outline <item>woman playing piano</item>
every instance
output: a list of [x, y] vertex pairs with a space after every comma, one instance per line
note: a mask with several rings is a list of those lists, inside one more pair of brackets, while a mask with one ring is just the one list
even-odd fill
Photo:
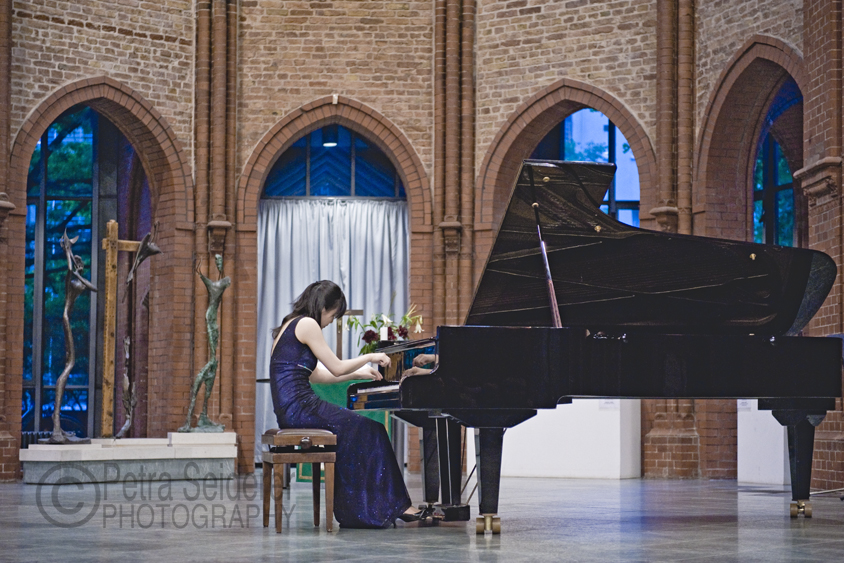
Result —
[[[280, 428], [316, 428], [328, 430], [337, 435], [334, 513], [341, 526], [352, 528], [377, 528], [389, 526], [398, 518], [407, 521], [416, 521], [426, 516], [413, 508], [387, 434], [383, 425], [317, 398], [308, 382], [331, 383], [357, 379], [377, 380], [382, 377], [369, 363], [388, 366], [391, 360], [383, 353], [368, 354], [351, 359], [339, 360], [325, 341], [321, 330], [335, 319], [341, 318], [346, 309], [346, 301], [341, 289], [331, 281], [321, 281], [310, 284], [293, 304], [293, 310], [273, 332], [274, 339], [270, 370], [273, 405]], [[318, 359], [326, 369], [316, 367]]]

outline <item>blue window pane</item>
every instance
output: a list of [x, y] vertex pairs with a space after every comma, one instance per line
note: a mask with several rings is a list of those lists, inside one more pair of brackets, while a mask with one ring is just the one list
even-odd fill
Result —
[[[391, 161], [375, 144], [339, 125], [331, 125], [315, 131], [300, 139], [281, 155], [267, 175], [263, 197], [317, 196], [338, 197], [358, 196], [363, 197], [406, 197], [405, 189]], [[338, 144], [325, 146], [324, 141], [331, 140], [335, 131]], [[354, 153], [354, 167], [351, 161]]]
[[35, 275], [35, 239], [36, 205], [27, 205], [25, 260], [25, 273], [24, 334], [23, 381], [29, 381], [33, 380], [32, 367], [33, 323], [33, 302]]
[[[61, 427], [65, 432], [72, 433], [79, 437], [87, 437], [88, 403], [88, 391], [84, 389], [66, 389], [63, 396], [60, 411]], [[41, 418], [41, 430], [53, 430], [52, 416], [55, 406], [55, 389], [45, 389], [42, 393]]]
[[[91, 250], [91, 201], [49, 201], [47, 207], [45, 242], [44, 307], [42, 342], [43, 346], [43, 370], [42, 381], [44, 385], [53, 385], [64, 368], [65, 356], [63, 313], [65, 298], [65, 277], [68, 269], [66, 256], [60, 244], [61, 237], [66, 227], [69, 238], [80, 237], [73, 246], [73, 252], [80, 257], [85, 265], [82, 276], [90, 278]], [[72, 311], [70, 321], [76, 353], [76, 362], [67, 383], [84, 385], [88, 383], [88, 352], [90, 293], [85, 291], [76, 301]]]
[[306, 196], [307, 150], [307, 137], [302, 137], [283, 153], [273, 166], [269, 173], [265, 184], [264, 195], [269, 197], [292, 196]]
[[36, 197], [40, 194], [42, 174], [42, 159], [41, 140], [39, 139], [31, 158], [28, 175], [27, 184], [27, 196], [32, 197]]
[[793, 246], [794, 216], [794, 204], [793, 189], [787, 189], [777, 192], [775, 205], [777, 214], [776, 223], [776, 239], [775, 244], [783, 246]]
[[600, 162], [609, 162], [608, 132], [609, 122], [608, 118], [599, 111], [588, 108], [574, 113], [566, 119], [565, 132], [565, 159], [571, 161]]
[[793, 179], [789, 166], [778, 142], [775, 146], [775, 151], [777, 162], [777, 185], [783, 185], [791, 183]]
[[543, 159], [559, 159], [573, 161], [606, 162], [610, 161], [609, 143], [614, 133], [614, 149], [612, 158], [617, 167], [613, 182], [614, 192], [607, 190], [602, 201], [608, 204], [601, 207], [602, 211], [609, 213], [611, 198], [623, 209], [617, 209], [617, 219], [621, 222], [639, 227], [638, 203], [640, 198], [640, 189], [638, 169], [631, 147], [619, 129], [609, 122], [608, 118], [599, 111], [588, 108], [573, 113], [544, 137], [532, 153], [530, 158]]
[[48, 128], [49, 156], [47, 160], [47, 196], [52, 197], [91, 196], [93, 183], [93, 132], [96, 119], [95, 114], [89, 107], [75, 113], [63, 115]]
[[639, 227], [639, 211], [635, 209], [619, 209], [617, 212], [617, 220], [622, 223], [635, 227]]
[[[753, 236], [755, 242], [773, 244], [784, 246], [793, 246], [795, 222], [794, 201], [790, 168], [780, 146], [772, 135], [766, 135], [760, 145], [755, 163], [754, 176]], [[772, 202], [769, 210], [764, 202]]]
[[396, 174], [395, 169], [389, 159], [383, 152], [360, 137], [355, 138], [355, 196], [384, 197], [396, 197]]
[[765, 231], [763, 219], [763, 203], [760, 199], [754, 202], [753, 213], [753, 241], [757, 243], [765, 243]]
[[28, 388], [24, 387], [22, 395], [22, 409], [21, 413], [22, 427], [21, 432], [34, 431], [35, 397], [35, 390], [32, 388]]
[[310, 175], [310, 196], [351, 196], [351, 135], [349, 130], [339, 126], [338, 145], [324, 148], [322, 130], [318, 130], [311, 134], [310, 148], [311, 152]]
[[640, 197], [640, 188], [638, 170], [633, 152], [629, 144], [626, 139], [618, 128], [616, 128], [615, 141], [616, 146], [615, 153], [615, 158], [617, 169], [614, 179], [615, 185], [615, 196], [617, 200], [639, 201]]

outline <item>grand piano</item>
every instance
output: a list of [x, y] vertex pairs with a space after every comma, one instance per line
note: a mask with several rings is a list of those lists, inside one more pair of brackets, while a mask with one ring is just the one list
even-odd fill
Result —
[[[460, 428], [477, 428], [479, 501], [477, 531], [499, 533], [498, 496], [504, 430], [535, 416], [537, 409], [552, 409], [575, 398], [759, 398], [759, 408], [770, 410], [777, 421], [787, 427], [792, 484], [791, 516], [812, 516], [809, 500], [814, 431], [842, 393], [842, 341], [837, 338], [801, 337], [801, 331], [820, 308], [836, 277], [836, 265], [830, 257], [817, 251], [642, 230], [619, 223], [599, 209], [615, 172], [615, 165], [528, 160], [523, 163], [464, 326], [439, 326], [436, 338], [400, 344], [382, 350], [394, 359], [383, 381], [362, 383], [349, 388], [348, 405], [351, 409], [390, 409], [396, 416], [423, 428], [423, 469], [425, 502], [435, 501], [437, 487], [441, 488], [440, 518], [469, 519], [468, 507], [460, 503]], [[405, 374], [420, 351], [437, 355], [430, 373], [411, 376]]]

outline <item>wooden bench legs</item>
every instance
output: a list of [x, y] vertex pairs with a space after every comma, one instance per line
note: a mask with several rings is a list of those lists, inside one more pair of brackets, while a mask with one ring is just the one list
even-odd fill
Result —
[[[270, 511], [270, 505], [272, 499], [275, 515], [275, 528], [277, 533], [281, 533], [283, 514], [283, 463], [276, 468], [274, 464], [265, 459], [263, 463], [263, 527], [269, 527]], [[333, 529], [334, 470], [334, 463], [325, 462], [325, 480], [326, 530], [330, 533]], [[320, 479], [321, 463], [312, 463], [313, 488], [313, 508], [314, 526], [318, 527], [320, 523]]]

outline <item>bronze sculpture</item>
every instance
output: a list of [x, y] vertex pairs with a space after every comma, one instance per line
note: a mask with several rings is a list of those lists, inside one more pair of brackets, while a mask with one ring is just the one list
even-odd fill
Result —
[[[130, 430], [133, 420], [134, 409], [137, 403], [136, 386], [132, 384], [129, 377], [130, 365], [131, 337], [127, 335], [124, 339], [124, 371], [122, 383], [122, 401], [124, 409], [125, 422], [115, 437], [124, 438]], [[142, 240], [135, 254], [133, 264], [127, 276], [126, 288], [123, 299], [130, 293], [129, 289], [136, 273], [142, 263], [148, 258], [162, 252], [155, 242], [158, 225], [156, 221], [152, 231], [146, 234]]]
[[[207, 415], [208, 401], [212, 391], [218, 365], [216, 354], [219, 338], [219, 328], [217, 318], [217, 313], [224, 292], [231, 284], [231, 279], [227, 276], [214, 281], [204, 276], [200, 270], [201, 261], [199, 261], [195, 269], [205, 285], [209, 298], [208, 305], [205, 316], [209, 343], [209, 359], [207, 363], [197, 375], [191, 388], [189, 407], [187, 413], [185, 425], [179, 428], [178, 432], [220, 432], [224, 431], [224, 425], [212, 422]], [[205, 388], [203, 407], [195, 428], [190, 427], [191, 418], [196, 402], [196, 398], [199, 388], [204, 382]], [[223, 276], [223, 258], [218, 253], [215, 257], [216, 266], [220, 276]]]
[[65, 303], [63, 313], [63, 323], [65, 342], [65, 366], [56, 383], [54, 411], [52, 416], [53, 424], [52, 436], [42, 442], [54, 444], [75, 443], [90, 443], [90, 439], [81, 439], [69, 433], [65, 433], [61, 427], [60, 412], [62, 400], [69, 375], [75, 363], [76, 358], [70, 319], [70, 315], [77, 298], [87, 290], [97, 292], [97, 288], [81, 275], [84, 265], [82, 259], [77, 255], [73, 254], [72, 245], [78, 240], [78, 236], [70, 239], [65, 230], [60, 243], [67, 257], [68, 269], [65, 279]]

